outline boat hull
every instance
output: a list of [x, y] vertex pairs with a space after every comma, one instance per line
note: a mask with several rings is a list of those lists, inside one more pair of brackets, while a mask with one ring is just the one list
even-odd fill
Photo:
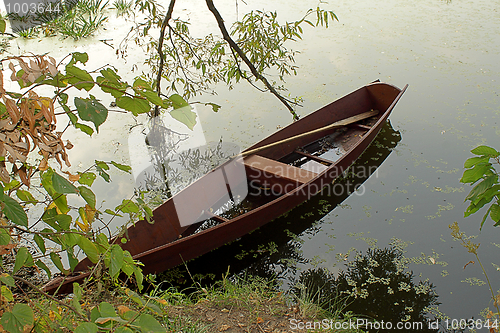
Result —
[[[141, 220], [127, 230], [129, 241], [121, 246], [132, 254], [133, 258], [143, 263], [144, 274], [161, 272], [195, 258], [235, 240], [277, 218], [310, 198], [345, 172], [363, 152], [375, 138], [407, 87], [401, 89], [385, 83], [374, 82], [353, 92], [286, 127], [247, 149], [243, 153], [297, 136], [298, 134], [310, 132], [329, 124], [372, 110], [379, 110], [379, 113], [366, 130], [351, 130], [342, 143], [344, 152], [338, 159], [306, 182], [299, 180], [288, 189], [279, 193], [270, 201], [236, 217], [229, 219], [219, 217], [219, 224], [207, 229], [195, 232], [199, 224], [182, 225], [177, 214], [175, 204], [175, 196], [153, 211], [154, 224], [150, 224]], [[336, 129], [308, 135], [266, 148], [258, 153], [261, 158], [279, 161], [297, 152], [297, 147], [301, 147], [330, 134], [334, 133]], [[86, 259], [79, 263], [75, 270], [80, 272], [75, 276], [67, 277], [59, 292], [71, 292], [71, 282], [79, 281], [85, 278], [91, 263]], [[54, 291], [62, 282], [54, 280], [44, 288], [47, 292]], [[203, 177], [187, 188], [195, 188], [203, 183]], [[248, 177], [247, 181], [252, 182], [252, 170], [247, 164]], [[275, 180], [284, 180], [279, 175]]]

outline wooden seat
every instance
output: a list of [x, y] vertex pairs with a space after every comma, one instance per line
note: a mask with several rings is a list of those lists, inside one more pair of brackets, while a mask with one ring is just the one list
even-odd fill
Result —
[[299, 168], [257, 155], [250, 155], [244, 159], [244, 163], [247, 167], [261, 172], [267, 175], [285, 179], [293, 182], [297, 182], [301, 184], [306, 183], [314, 178], [319, 174], [303, 169]]

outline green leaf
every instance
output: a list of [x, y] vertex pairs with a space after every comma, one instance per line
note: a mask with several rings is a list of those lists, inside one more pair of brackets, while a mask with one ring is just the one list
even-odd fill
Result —
[[0, 116], [4, 114], [7, 110], [5, 104], [4, 104], [0, 102]]
[[218, 112], [221, 107], [220, 105], [213, 103], [205, 103], [206, 106], [209, 105], [212, 107], [213, 112]]
[[500, 156], [500, 153], [498, 152], [494, 149], [490, 147], [484, 145], [476, 147], [470, 152], [476, 155], [478, 155], [487, 156], [496, 158], [496, 157]]
[[158, 95], [151, 87], [148, 82], [145, 81], [140, 78], [136, 79], [133, 85], [134, 89], [135, 92], [143, 97], [144, 97], [150, 102], [154, 104], [159, 106], [163, 106], [163, 102], [162, 100]]
[[117, 168], [128, 173], [131, 173], [132, 168], [130, 166], [117, 163], [113, 161], [111, 161], [111, 164]]
[[118, 98], [117, 97], [116, 102], [117, 106], [121, 108], [132, 112], [134, 116], [136, 116], [140, 114], [149, 112], [151, 109], [148, 100], [139, 98], [132, 98], [127, 96], [123, 96]]
[[57, 231], [68, 230], [70, 226], [72, 221], [72, 217], [70, 215], [62, 214], [58, 214], [55, 208], [51, 208], [53, 209], [47, 209], [42, 216], [42, 220], [46, 223], [48, 224]]
[[74, 85], [78, 90], [84, 89], [89, 92], [94, 86], [94, 81], [91, 75], [86, 71], [72, 65], [68, 64], [66, 67], [66, 71], [67, 75], [66, 75], [68, 82]]
[[196, 113], [192, 111], [192, 109], [189, 105], [187, 106], [182, 108], [178, 108], [171, 111], [170, 114], [173, 118], [186, 125], [189, 129], [193, 130], [193, 129], [196, 124], [196, 117], [197, 117]]
[[123, 260], [124, 258], [123, 249], [117, 245], [115, 244], [111, 246], [110, 257], [110, 266], [109, 268], [111, 277], [116, 278], [118, 275], [123, 265]]
[[[96, 324], [88, 322], [83, 322], [76, 328], [74, 332], [77, 333], [97, 333], [98, 331], [98, 327]], [[114, 331], [117, 332], [117, 330]]]
[[489, 161], [489, 157], [483, 156], [479, 156], [481, 157], [474, 157], [467, 159], [465, 163], [464, 164], [464, 168], [470, 168], [476, 164], [485, 163]]
[[115, 215], [121, 217], [123, 216], [109, 209], [106, 209], [104, 212], [111, 215]]
[[101, 318], [102, 317], [117, 317], [117, 315], [115, 311], [113, 306], [109, 303], [105, 302], [101, 302], [99, 305], [99, 310]]
[[69, 95], [65, 93], [60, 93], [58, 97], [61, 104], [63, 104], [63, 108], [66, 113], [71, 113], [69, 107], [66, 105], [68, 101]]
[[10, 302], [14, 301], [14, 299], [13, 295], [11, 291], [7, 286], [3, 285], [1, 287], [1, 294], [3, 298]]
[[65, 269], [64, 268], [62, 263], [61, 258], [57, 253], [51, 252], [50, 255], [50, 257], [55, 266], [64, 274], [66, 275], [70, 273]]
[[69, 64], [72, 65], [78, 62], [85, 64], [88, 60], [89, 58], [87, 53], [83, 52], [75, 52], [73, 53], [72, 54], [72, 58]]
[[15, 282], [12, 276], [6, 273], [2, 273], [0, 276], [0, 282], [6, 285], [11, 287], [15, 287]]
[[32, 310], [29, 306], [25, 304], [18, 303], [14, 305], [12, 312], [6, 312], [2, 315], [1, 322], [3, 329], [8, 332], [15, 333], [21, 333], [25, 331], [25, 327], [28, 326], [33, 325], [34, 321], [34, 315]]
[[66, 179], [55, 172], [54, 172], [52, 176], [52, 185], [54, 189], [57, 193], [67, 194], [72, 193], [78, 193], [78, 189], [70, 182]]
[[[122, 326], [120, 327], [119, 327], [113, 332], [118, 333], [132, 333], [134, 332], [130, 329], [126, 327]], [[130, 312], [134, 312], [132, 311], [127, 311]]]
[[99, 174], [99, 176], [103, 178], [106, 182], [110, 182], [110, 178], [109, 174], [105, 172], [105, 171], [98, 167], [97, 166], [97, 170]]
[[95, 99], [91, 98], [80, 99], [82, 98], [75, 97], [74, 101], [80, 117], [83, 120], [93, 122], [97, 132], [100, 125], [105, 122], [107, 118], [108, 112], [107, 108]]
[[123, 201], [122, 199], [122, 204], [116, 207], [115, 209], [116, 211], [120, 211], [124, 213], [137, 213], [139, 212], [139, 208], [133, 201], [124, 199]]
[[134, 274], [139, 291], [142, 291], [143, 287], [143, 279], [144, 277], [141, 268], [138, 266], [134, 266]]
[[111, 67], [100, 71], [103, 77], [97, 77], [96, 80], [99, 84], [102, 91], [109, 93], [116, 98], [122, 97], [125, 92], [127, 88], [127, 83], [121, 82], [121, 78], [117, 74]]
[[100, 72], [106, 80], [115, 84], [119, 84], [121, 79], [121, 78], [114, 69], [110, 68], [107, 68], [100, 71]]
[[27, 203], [37, 203], [37, 201], [30, 192], [29, 192], [25, 190], [17, 190], [16, 193], [17, 197], [22, 201], [26, 202]]
[[76, 282], [74, 282], [73, 285], [73, 293], [74, 297], [73, 298], [79, 301], [82, 299], [83, 291], [83, 290], [80, 285]]
[[484, 178], [484, 180], [480, 182], [472, 189], [468, 195], [465, 200], [469, 200], [475, 203], [480, 200], [481, 195], [483, 194], [489, 189], [496, 183], [497, 183], [498, 178], [499, 177], [495, 174]]
[[70, 268], [70, 272], [73, 272], [75, 268], [79, 261], [74, 254], [72, 248], [67, 248], [66, 251], [67, 256]]
[[49, 279], [51, 278], [51, 273], [50, 269], [46, 266], [46, 264], [39, 259], [35, 262], [36, 266], [37, 266], [45, 271]]
[[3, 18], [1, 19], [0, 20], [0, 33], [3, 33], [1, 34], [5, 33], [6, 29], [6, 22]]
[[74, 127], [79, 129], [86, 134], [90, 136], [93, 134], [94, 130], [90, 127], [84, 124], [80, 123], [76, 123]]
[[[4, 190], [5, 191], [9, 191], [16, 187], [20, 184], [20, 182], [16, 180], [12, 180], [11, 182], [5, 185]], [[0, 200], [1, 202], [1, 198]]]
[[34, 236], [34, 240], [40, 250], [44, 255], [46, 251], [45, 245], [45, 241], [39, 234], [35, 234]]
[[142, 332], [145, 333], [155, 333], [166, 332], [166, 330], [152, 315], [146, 314], [141, 314], [137, 320]]
[[93, 242], [92, 242], [87, 238], [83, 236], [81, 236], [77, 243], [79, 247], [83, 250], [91, 262], [96, 263], [99, 261], [99, 252], [97, 248]]
[[3, 229], [0, 229], [0, 245], [8, 245], [10, 243], [11, 239], [9, 232], [5, 229], [1, 228]]
[[84, 173], [79, 173], [79, 177], [80, 175], [78, 182], [83, 185], [93, 186], [92, 185], [93, 183], [96, 178], [96, 176], [94, 173], [90, 172], [86, 172]]
[[493, 204], [492, 205], [490, 211], [490, 216], [494, 222], [499, 222], [500, 220], [500, 205], [497, 203]]
[[69, 230], [72, 221], [72, 217], [70, 215], [64, 214], [57, 214], [54, 218], [54, 219], [58, 224], [60, 226], [61, 230]]
[[491, 164], [487, 162], [487, 164], [476, 165], [471, 169], [464, 171], [462, 178], [461, 177], [460, 182], [465, 183], [474, 183], [483, 177], [484, 174], [491, 168]]
[[96, 197], [92, 190], [90, 188], [83, 186], [79, 186], [78, 188], [80, 196], [86, 201], [91, 208], [95, 209], [96, 205]]
[[21, 268], [22, 268], [29, 259], [28, 257], [31, 256], [26, 247], [21, 247], [17, 252], [14, 266], [13, 270], [13, 274], [14, 274]]
[[107, 163], [102, 161], [95, 160], [95, 164], [98, 165], [96, 166], [104, 170], [108, 170], [110, 169]]
[[3, 195], [2, 199], [0, 199], [3, 204], [2, 211], [9, 220], [16, 224], [21, 226], [28, 227], [28, 218], [26, 213], [21, 205], [15, 200], [7, 195]]
[[183, 108], [189, 106], [189, 105], [181, 96], [177, 94], [173, 94], [173, 95], [169, 97], [169, 99], [172, 103], [173, 108], [176, 109]]

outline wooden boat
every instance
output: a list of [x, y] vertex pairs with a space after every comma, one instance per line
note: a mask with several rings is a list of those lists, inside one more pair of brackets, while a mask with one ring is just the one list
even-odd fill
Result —
[[[291, 124], [245, 150], [241, 155], [216, 168], [175, 195], [153, 211], [154, 225], [142, 220], [127, 229], [129, 241], [124, 244], [117, 242], [124, 249], [129, 251], [133, 258], [142, 262], [144, 274], [162, 272], [235, 240], [278, 217], [310, 198], [341, 175], [358, 158], [374, 139], [407, 87], [401, 89], [385, 83], [373, 82]], [[43, 290], [53, 292], [62, 284], [59, 293], [71, 292], [73, 282], [84, 280], [92, 263], [86, 258], [76, 266], [74, 276], [52, 279]]]

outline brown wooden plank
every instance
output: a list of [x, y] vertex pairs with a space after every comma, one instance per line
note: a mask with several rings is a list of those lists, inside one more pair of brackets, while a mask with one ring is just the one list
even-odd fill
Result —
[[296, 150], [295, 153], [299, 154], [306, 157], [310, 159], [324, 164], [329, 165], [333, 164], [333, 161], [316, 156], [300, 151]]
[[369, 130], [373, 127], [361, 124], [353, 123], [355, 124], [351, 124], [347, 126], [352, 127], [368, 131]]
[[257, 155], [252, 155], [245, 158], [244, 161], [245, 165], [251, 168], [262, 172], [279, 178], [283, 178], [303, 184], [308, 182], [315, 178], [319, 174], [306, 170], [302, 169], [286, 164], [270, 159]]

